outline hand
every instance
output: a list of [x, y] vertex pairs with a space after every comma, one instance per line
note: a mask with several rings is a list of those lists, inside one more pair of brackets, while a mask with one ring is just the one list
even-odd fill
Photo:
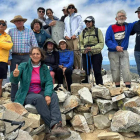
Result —
[[14, 71], [13, 70], [13, 75], [14, 77], [18, 77], [19, 75], [18, 64], [16, 64], [16, 67]]
[[70, 38], [74, 40], [75, 38], [76, 40], [76, 35], [74, 35]]
[[59, 65], [59, 69], [60, 67], [62, 70], [63, 66], [64, 65]]
[[11, 61], [9, 59], [8, 61], [8, 65], [11, 65]]
[[65, 70], [68, 68], [64, 67], [62, 68], [63, 72], [63, 76], [65, 74]]
[[55, 19], [54, 21], [53, 21], [48, 25], [50, 26], [54, 26], [56, 23]]
[[71, 39], [67, 36], [65, 36], [65, 39], [69, 40]]
[[47, 103], [47, 105], [50, 105], [51, 101], [51, 97], [50, 96], [46, 96], [45, 99]]
[[123, 52], [123, 47], [119, 46], [117, 46], [116, 49], [118, 52]]

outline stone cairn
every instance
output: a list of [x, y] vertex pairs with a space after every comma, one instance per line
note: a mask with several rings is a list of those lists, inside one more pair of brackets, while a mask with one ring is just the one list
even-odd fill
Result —
[[[73, 83], [71, 86], [71, 93], [70, 93], [64, 89], [61, 91], [56, 91], [59, 99], [60, 110], [62, 114], [62, 123], [63, 127], [67, 127], [71, 132], [71, 136], [65, 140], [83, 140], [81, 134], [85, 134], [92, 133], [96, 130], [105, 130], [97, 135], [98, 140], [125, 140], [125, 137], [131, 137], [132, 140], [139, 135], [140, 129], [140, 84], [136, 83], [131, 85], [133, 86], [130, 89], [125, 87], [125, 85], [121, 82], [121, 87], [117, 87], [112, 83], [111, 75], [107, 75], [103, 76], [104, 86], [100, 85], [94, 87], [90, 84], [85, 84]], [[23, 106], [17, 103], [10, 102], [11, 83], [6, 83], [3, 87], [3, 93], [0, 99], [0, 105], [6, 107], [5, 111], [0, 111], [0, 118], [18, 121], [25, 121], [25, 125], [20, 129], [19, 134], [17, 140], [44, 140], [46, 128], [44, 123], [40, 116], [37, 112], [34, 106], [30, 105]], [[11, 132], [18, 126], [11, 126], [9, 123], [0, 121], [0, 137], [3, 130], [7, 134]]]

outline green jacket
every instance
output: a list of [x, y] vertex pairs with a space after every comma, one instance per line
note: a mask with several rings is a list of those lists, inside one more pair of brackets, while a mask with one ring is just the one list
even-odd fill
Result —
[[[31, 77], [33, 68], [31, 63], [31, 59], [30, 58], [28, 62], [21, 63], [18, 67], [18, 69], [20, 72], [18, 77], [14, 77], [13, 74], [13, 72], [11, 73], [10, 78], [11, 83], [19, 84], [18, 83], [20, 80], [20, 86], [16, 94], [15, 98], [15, 102], [17, 102], [23, 105], [26, 97], [29, 90], [30, 83], [31, 81]], [[53, 92], [53, 86], [52, 77], [50, 76], [50, 72], [45, 64], [41, 64], [40, 71], [41, 88], [45, 91], [44, 94], [46, 96], [51, 96]]]
[[[94, 54], [99, 54], [103, 48], [104, 46], [104, 40], [103, 35], [100, 29], [98, 29], [98, 40], [95, 34], [95, 28], [94, 26], [90, 28], [87, 28], [83, 29], [87, 31], [84, 33], [84, 39], [83, 36], [83, 30], [79, 37], [79, 42], [80, 40], [78, 47], [79, 49], [83, 49], [82, 50], [81, 52], [84, 53], [84, 52], [83, 48], [84, 50], [86, 46], [90, 46], [92, 50], [91, 51], [92, 56]], [[99, 43], [98, 41], [99, 38]]]

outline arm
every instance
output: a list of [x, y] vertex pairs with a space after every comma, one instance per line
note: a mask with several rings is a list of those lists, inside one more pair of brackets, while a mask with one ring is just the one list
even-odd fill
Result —
[[116, 45], [113, 41], [113, 39], [114, 39], [115, 42], [115, 38], [113, 38], [115, 36], [113, 36], [114, 34], [111, 26], [110, 25], [106, 32], [105, 41], [106, 44], [108, 48], [113, 49], [111, 50], [116, 50], [117, 45], [118, 46], [116, 41]]
[[46, 31], [44, 31], [45, 33], [46, 39], [51, 38], [51, 34], [50, 36]]
[[70, 51], [70, 53], [69, 57], [70, 55], [69, 62], [65, 67], [67, 68], [71, 68], [73, 66], [74, 62], [74, 52], [72, 51]]
[[[78, 48], [82, 50], [81, 51], [83, 54], [85, 50], [84, 45], [83, 32], [82, 30], [82, 33], [79, 35], [79, 39]], [[80, 45], [80, 46], [79, 47], [79, 45]]]
[[9, 51], [12, 47], [13, 45], [13, 43], [12, 43], [10, 35], [7, 35], [9, 36], [5, 39], [1, 41], [0, 42], [0, 49], [4, 49]]
[[103, 35], [100, 29], [98, 29], [98, 33], [99, 43], [94, 46], [93, 46], [90, 48], [94, 50], [90, 50], [94, 52], [95, 51], [96, 53], [97, 50], [100, 51], [103, 49], [104, 45], [104, 40]]
[[76, 17], [79, 19], [77, 19], [78, 23], [77, 22], [78, 26], [78, 27], [74, 34], [76, 36], [78, 36], [79, 32], [80, 34], [83, 29], [83, 24], [82, 17], [80, 15]]
[[35, 35], [31, 29], [30, 32], [30, 41], [31, 47], [38, 47], [38, 45]]
[[43, 69], [46, 71], [44, 72], [46, 76], [45, 87], [44, 95], [46, 96], [50, 96], [50, 98], [53, 92], [53, 85], [52, 78], [50, 74], [50, 72], [46, 65], [44, 66], [47, 68]]
[[64, 34], [64, 39], [67, 35], [68, 37], [67, 28], [68, 28], [66, 22], [67, 22], [67, 18], [68, 18], [70, 17], [66, 17], [64, 21], [65, 25]]

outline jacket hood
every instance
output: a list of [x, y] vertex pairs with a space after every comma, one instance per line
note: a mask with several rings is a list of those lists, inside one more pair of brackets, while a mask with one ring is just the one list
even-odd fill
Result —
[[46, 46], [48, 42], [50, 42], [54, 44], [54, 49], [57, 48], [57, 44], [56, 43], [53, 39], [49, 38], [45, 41], [45, 42], [43, 46], [43, 49], [46, 50]]

